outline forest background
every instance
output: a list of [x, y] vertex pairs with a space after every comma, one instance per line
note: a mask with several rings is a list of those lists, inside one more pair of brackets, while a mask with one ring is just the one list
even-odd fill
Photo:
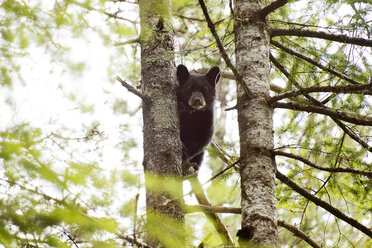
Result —
[[[145, 241], [145, 194], [143, 169], [142, 116], [140, 99], [126, 90], [114, 77], [119, 76], [135, 87], [140, 87], [141, 76], [139, 36], [140, 32], [138, 3], [134, 1], [28, 1], [6, 0], [0, 3], [1, 39], [0, 90], [0, 247], [140, 247]], [[338, 113], [352, 113], [353, 121], [319, 110], [278, 105], [274, 113], [274, 145], [278, 170], [298, 186], [342, 212], [368, 229], [371, 225], [371, 103], [371, 87], [357, 88], [371, 83], [372, 69], [371, 40], [372, 6], [368, 1], [291, 1], [268, 16], [268, 24], [277, 31], [270, 51], [272, 55], [270, 69], [271, 96], [292, 92], [286, 97], [299, 98], [302, 104], [307, 93], [294, 91], [300, 88], [356, 85], [351, 89], [324, 89], [311, 95]], [[237, 114], [234, 108], [236, 101], [236, 87], [233, 74], [225, 63], [208, 26], [198, 1], [176, 1], [171, 2], [176, 64], [182, 63], [195, 70], [218, 65], [223, 71], [218, 90], [215, 139], [198, 175], [213, 205], [240, 208], [240, 175], [232, 168], [212, 181], [207, 181], [219, 171], [239, 159], [239, 139]], [[281, 247], [367, 247], [372, 244], [366, 233], [344, 221], [333, 213], [297, 193], [281, 180], [277, 180], [276, 192], [279, 226], [279, 243]], [[205, 2], [228, 56], [234, 61], [233, 20], [231, 14], [233, 6], [230, 1], [210, 0]], [[221, 241], [212, 224], [200, 213], [187, 214], [185, 233], [190, 244], [197, 246], [203, 241], [206, 246], [219, 247]], [[235, 243], [241, 219], [237, 213], [220, 214]], [[190, 187], [186, 182], [184, 188], [186, 204], [198, 204], [193, 196], [188, 194]], [[280, 33], [280, 29], [299, 30], [295, 37]], [[301, 34], [300, 30], [320, 32], [318, 36]], [[264, 7], [273, 1], [262, 1]], [[332, 34], [332, 39], [322, 33]]]

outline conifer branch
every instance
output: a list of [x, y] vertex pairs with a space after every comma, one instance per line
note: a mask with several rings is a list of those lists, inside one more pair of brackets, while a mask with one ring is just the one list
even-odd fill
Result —
[[330, 86], [313, 86], [306, 88], [301, 88], [297, 90], [286, 92], [282, 94], [271, 97], [270, 102], [274, 102], [287, 98], [294, 97], [300, 95], [304, 95], [305, 93], [324, 92], [342, 93], [345, 94], [350, 93], [365, 94], [372, 95], [372, 84], [362, 84], [358, 85], [352, 85]]
[[329, 116], [332, 118], [343, 120], [347, 122], [357, 124], [357, 125], [372, 126], [372, 117], [368, 116], [361, 116], [334, 110], [324, 106], [318, 106], [306, 104], [276, 102], [272, 104], [274, 108], [282, 108], [289, 109], [297, 111], [303, 111], [321, 114]]
[[303, 29], [295, 29], [297, 28], [289, 29], [275, 28], [270, 30], [271, 37], [280, 36], [291, 36], [308, 37], [324, 39], [343, 43], [351, 44], [368, 47], [372, 47], [372, 40], [368, 39], [358, 38], [354, 37], [350, 37], [346, 35], [338, 34], [333, 34], [325, 32]]
[[265, 17], [272, 12], [288, 3], [288, 0], [278, 0], [271, 3], [271, 4], [263, 8], [259, 13], [260, 16], [264, 18]]
[[288, 53], [300, 58], [317, 67], [336, 76], [353, 84], [363, 84], [359, 82], [350, 78], [345, 75], [334, 70], [330, 68], [326, 67], [310, 58], [293, 50], [289, 48], [284, 46], [278, 42], [273, 40], [271, 40], [271, 44]]
[[316, 25], [303, 23], [293, 22], [275, 19], [269, 19], [271, 20], [267, 20], [271, 23], [278, 23], [287, 25], [291, 27], [295, 26], [299, 26], [303, 28], [300, 29], [307, 28], [325, 29], [328, 30], [336, 30], [340, 32], [344, 32], [344, 31], [348, 32], [353, 31], [364, 30], [362, 29], [356, 29], [353, 27], [346, 27], [348, 26], [343, 27], [325, 26]]
[[202, 9], [204, 15], [207, 22], [208, 27], [212, 34], [215, 39], [218, 48], [227, 66], [230, 68], [234, 75], [238, 84], [240, 84], [249, 98], [251, 98], [252, 94], [245, 83], [242, 77], [236, 68], [232, 63], [224, 48], [224, 47], [219, 37], [212, 21], [209, 15], [208, 11], [204, 2], [204, 0], [199, 0], [199, 3]]
[[280, 226], [288, 230], [289, 231], [294, 234], [294, 236], [298, 237], [308, 243], [311, 247], [316, 248], [322, 248], [313, 240], [305, 233], [293, 225], [291, 225], [283, 221], [278, 220], [278, 226]]
[[309, 165], [311, 167], [319, 170], [326, 171], [334, 173], [340, 172], [341, 173], [352, 173], [366, 176], [370, 178], [372, 178], [372, 172], [358, 170], [350, 168], [332, 168], [322, 167], [317, 165], [313, 163], [309, 160], [300, 156], [294, 154], [288, 153], [281, 151], [273, 150], [272, 153], [274, 155], [283, 156], [301, 161], [302, 162], [305, 164]]
[[[372, 147], [370, 146], [355, 134], [344, 124], [339, 120], [337, 118], [331, 117], [334, 122], [346, 133], [348, 134], [350, 138], [351, 138], [357, 142], [363, 147], [367, 149], [368, 151], [372, 152]], [[295, 80], [291, 80], [291, 77], [289, 73], [275, 58], [271, 53], [270, 55], [270, 59], [280, 72], [284, 74], [288, 79], [292, 81], [295, 86], [300, 89], [302, 88]], [[310, 100], [310, 101], [319, 106], [323, 106], [323, 104], [322, 103], [318, 101], [307, 93], [303, 95]]]
[[346, 215], [338, 209], [334, 207], [328, 203], [313, 195], [298, 185], [293, 181], [278, 171], [276, 173], [277, 180], [278, 179], [282, 182], [287, 185], [295, 191], [318, 206], [319, 206], [326, 210], [332, 214], [336, 217], [344, 221], [370, 237], [372, 237], [372, 230], [362, 224], [356, 220]]
[[119, 81], [122, 85], [123, 86], [130, 92], [139, 97], [144, 101], [148, 100], [148, 97], [137, 90], [132, 86], [118, 76], [114, 78]]

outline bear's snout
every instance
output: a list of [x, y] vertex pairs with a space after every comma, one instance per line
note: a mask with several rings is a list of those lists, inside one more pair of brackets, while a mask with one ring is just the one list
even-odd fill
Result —
[[206, 103], [204, 97], [202, 93], [198, 91], [193, 91], [189, 99], [188, 103], [190, 107], [197, 110], [201, 109], [206, 106]]

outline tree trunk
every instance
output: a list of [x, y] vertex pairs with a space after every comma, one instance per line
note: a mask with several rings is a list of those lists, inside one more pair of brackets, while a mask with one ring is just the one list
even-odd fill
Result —
[[[170, 0], [139, 0], [141, 28], [140, 42], [141, 46], [141, 63], [142, 93], [148, 97], [143, 102], [143, 124], [144, 146], [144, 157], [143, 164], [145, 172], [146, 190], [147, 222], [149, 237], [149, 243], [153, 246], [163, 245], [167, 242], [182, 242], [182, 238], [178, 237], [174, 232], [183, 233], [176, 229], [182, 226], [184, 214], [181, 208], [182, 203], [181, 158], [181, 146], [176, 94], [176, 84], [173, 39], [168, 30], [171, 26], [170, 17]], [[170, 236], [173, 240], [169, 241]]]
[[[266, 246], [273, 247], [278, 246], [276, 207], [275, 182], [275, 161], [268, 151], [273, 148], [273, 110], [268, 102], [269, 98], [269, 35], [265, 21], [256, 14], [262, 7], [259, 0], [235, 0], [235, 42], [236, 66], [244, 84], [248, 87], [237, 86], [237, 104], [240, 140], [240, 152], [242, 203], [242, 227], [238, 233], [240, 246], [247, 247], [255, 247]], [[246, 94], [247, 88], [250, 94]]]

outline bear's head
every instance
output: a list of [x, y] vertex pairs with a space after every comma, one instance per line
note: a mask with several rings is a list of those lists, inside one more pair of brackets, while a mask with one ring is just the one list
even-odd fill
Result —
[[178, 89], [177, 91], [178, 101], [185, 105], [193, 110], [198, 110], [209, 109], [213, 107], [213, 103], [215, 99], [215, 87], [220, 77], [220, 70], [217, 66], [212, 68], [204, 75], [191, 75], [188, 70], [185, 66], [181, 64], [177, 68], [177, 76], [179, 83]]

